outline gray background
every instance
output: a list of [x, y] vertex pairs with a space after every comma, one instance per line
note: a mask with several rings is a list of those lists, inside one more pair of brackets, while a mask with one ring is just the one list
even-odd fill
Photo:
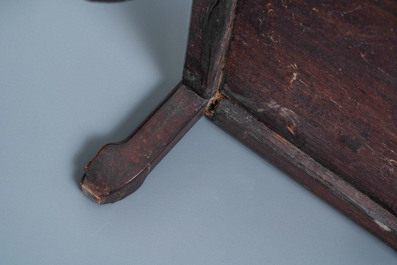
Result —
[[140, 0], [119, 4], [99, 4], [76, 0], [54, 0], [28, 1], [2, 0], [0, 4], [0, 258], [0, 264], [358, 264], [397, 264], [397, 255], [393, 250], [313, 195], [206, 119], [201, 119], [150, 175], [139, 191], [118, 203], [98, 206], [83, 195], [78, 186], [85, 165], [104, 143], [121, 140], [132, 131], [180, 80], [184, 59], [191, 2], [186, 0]]

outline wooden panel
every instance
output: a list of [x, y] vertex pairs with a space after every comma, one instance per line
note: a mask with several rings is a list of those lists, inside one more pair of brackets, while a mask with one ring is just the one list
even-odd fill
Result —
[[368, 196], [395, 216], [397, 212], [397, 61], [396, 51], [397, 2], [393, 1], [255, 1], [239, 1], [228, 59], [226, 83], [223, 88], [223, 93], [229, 98], [242, 106], [263, 123], [328, 169]]
[[343, 180], [338, 176], [321, 165], [288, 141], [270, 129], [242, 108], [226, 99], [223, 99], [212, 117], [214, 122], [270, 161], [294, 177], [308, 189], [324, 199], [343, 212], [348, 216], [363, 226], [389, 244], [395, 249], [397, 249], [397, 218], [392, 214], [378, 205], [365, 195]]

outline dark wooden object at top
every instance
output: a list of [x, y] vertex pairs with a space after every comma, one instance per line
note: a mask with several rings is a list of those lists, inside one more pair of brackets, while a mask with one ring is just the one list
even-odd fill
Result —
[[[181, 87], [174, 93], [183, 93], [182, 97], [171, 96], [168, 104], [174, 104], [180, 99], [180, 108], [173, 111], [161, 106], [135, 134], [127, 144], [131, 145], [123, 151], [123, 161], [119, 162], [120, 154], [103, 149], [87, 168], [82, 190], [100, 203], [115, 201], [127, 195], [139, 187], [146, 175], [145, 166], [159, 160], [192, 124], [187, 122], [192, 117], [199, 118], [204, 112], [203, 106], [209, 102], [205, 112], [218, 125], [239, 139], [311, 190], [397, 250], [397, 59], [396, 52], [397, 2], [388, 0], [378, 1], [323, 1], [293, 0], [289, 1], [231, 0], [194, 0], [193, 5], [186, 60]], [[152, 130], [166, 126], [166, 115], [183, 121], [176, 130], [163, 131], [163, 138], [172, 140], [157, 140]], [[197, 105], [191, 109], [192, 115], [184, 115], [179, 113], [189, 105], [193, 97], [197, 100]], [[153, 150], [157, 155], [145, 158], [141, 155]], [[102, 155], [107, 157], [105, 163], [100, 162]], [[139, 185], [130, 184], [140, 179]], [[124, 189], [128, 192], [118, 192]]]

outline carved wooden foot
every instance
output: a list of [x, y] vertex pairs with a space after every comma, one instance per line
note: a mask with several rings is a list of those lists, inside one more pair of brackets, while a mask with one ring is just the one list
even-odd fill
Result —
[[81, 182], [81, 186], [84, 193], [90, 198], [99, 204], [103, 204], [117, 201], [127, 196], [137, 190], [142, 184], [149, 173], [169, 151], [198, 120], [202, 117], [207, 101], [203, 99], [180, 83], [169, 96], [146, 120], [126, 141], [118, 144], [108, 144], [101, 148], [96, 157], [86, 166], [84, 175]]

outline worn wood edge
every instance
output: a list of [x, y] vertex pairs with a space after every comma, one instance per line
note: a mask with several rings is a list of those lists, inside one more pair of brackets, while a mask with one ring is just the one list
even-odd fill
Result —
[[[85, 168], [85, 173], [81, 181], [81, 188], [84, 194], [89, 198], [99, 204], [103, 204], [115, 202], [124, 198], [137, 190], [143, 183], [147, 176], [153, 169], [187, 132], [203, 115], [207, 100], [203, 99], [182, 84], [179, 84], [169, 95], [148, 117], [127, 139], [115, 144], [108, 144], [102, 147], [97, 154], [88, 164]], [[182, 126], [181, 126], [174, 131], [172, 136], [163, 146], [159, 146], [160, 150], [148, 160], [146, 164], [136, 172], [134, 176], [130, 178], [128, 182], [117, 188], [109, 191], [101, 189], [90, 180], [87, 181], [87, 171], [93, 163], [97, 161], [107, 147], [120, 146], [127, 144], [137, 135], [140, 134], [144, 127], [151, 122], [152, 117], [157, 113], [166, 111], [161, 108], [171, 100], [178, 101], [173, 97], [177, 92], [183, 93], [184, 101], [180, 103], [190, 107], [192, 99], [193, 100], [202, 102], [192, 115], [188, 115], [184, 113], [178, 113], [185, 115]], [[152, 143], [156, 145], [163, 144], [156, 142], [156, 139], [151, 139]]]
[[270, 129], [242, 108], [223, 96], [216, 108], [215, 112], [210, 112], [206, 111], [206, 115], [211, 119], [220, 127], [281, 169], [300, 183], [306, 188], [314, 193], [323, 199], [357, 223], [365, 228], [397, 251], [397, 217], [395, 216], [338, 176], [317, 162], [288, 141]]
[[[185, 63], [183, 73], [183, 78], [182, 82], [202, 97], [207, 99], [212, 97], [218, 89], [223, 78], [223, 70], [225, 63], [225, 57], [229, 46], [237, 4], [237, 0], [209, 0], [205, 1], [199, 0], [194, 0], [192, 7], [190, 26]], [[200, 50], [200, 58], [194, 58], [191, 54], [196, 54]], [[198, 29], [193, 28], [198, 25]], [[197, 15], [195, 12], [199, 12]]]
[[[324, 3], [320, 2], [307, 5], [301, 1], [294, 1], [286, 5], [278, 1], [239, 1], [228, 58], [225, 82], [222, 87], [222, 93], [251, 113], [270, 128], [284, 137], [329, 169], [353, 185], [390, 212], [397, 216], [397, 145], [397, 104], [396, 81], [391, 70], [395, 64], [391, 58], [395, 58], [395, 34], [389, 34], [389, 28], [396, 24], [396, 12], [397, 2], [387, 1], [357, 1]], [[338, 15], [337, 10], [342, 13], [357, 7], [352, 14]], [[372, 54], [371, 58], [365, 58], [366, 54]], [[374, 34], [367, 34], [370, 28]]]

